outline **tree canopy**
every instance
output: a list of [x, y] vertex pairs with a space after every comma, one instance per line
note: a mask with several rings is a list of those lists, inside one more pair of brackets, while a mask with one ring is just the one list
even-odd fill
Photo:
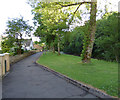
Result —
[[27, 22], [29, 21], [24, 21], [23, 17], [19, 18], [13, 18], [12, 20], [8, 20], [7, 24], [7, 28], [5, 34], [8, 34], [7, 38], [13, 37], [15, 40], [16, 46], [18, 46], [18, 53], [21, 54], [21, 50], [22, 44], [21, 44], [23, 40], [23, 36], [24, 34], [30, 36], [30, 32], [32, 31], [32, 27], [30, 25], [29, 26]]

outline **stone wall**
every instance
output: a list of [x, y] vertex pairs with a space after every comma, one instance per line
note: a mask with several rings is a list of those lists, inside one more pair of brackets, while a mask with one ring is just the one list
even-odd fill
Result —
[[20, 55], [10, 56], [10, 64], [13, 64], [29, 56], [36, 53], [36, 51], [31, 51]]

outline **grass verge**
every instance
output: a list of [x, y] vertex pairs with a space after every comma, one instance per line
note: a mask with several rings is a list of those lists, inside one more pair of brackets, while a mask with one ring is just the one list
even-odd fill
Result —
[[92, 86], [106, 92], [108, 94], [112, 96], [114, 96], [118, 97], [118, 64], [114, 62], [109, 62], [101, 60], [93, 59], [91, 64], [82, 64], [81, 62], [81, 58], [77, 56], [67, 55], [68, 54], [63, 54], [59, 56], [50, 52], [44, 54], [38, 59], [37, 63], [41, 64], [42, 65], [46, 66], [50, 68], [67, 76], [73, 79], [81, 82]]

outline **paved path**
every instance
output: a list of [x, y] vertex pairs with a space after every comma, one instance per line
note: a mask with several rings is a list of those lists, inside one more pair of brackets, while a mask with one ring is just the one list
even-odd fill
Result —
[[34, 62], [38, 59], [41, 54], [42, 53], [38, 53], [33, 55], [29, 57], [28, 57], [23, 60], [16, 63], [11, 67], [11, 71], [10, 72], [3, 80], [3, 98], [96, 98], [96, 99], [98, 98], [91, 94], [75, 86], [60, 78], [51, 73], [40, 68], [40, 66], [37, 66]]

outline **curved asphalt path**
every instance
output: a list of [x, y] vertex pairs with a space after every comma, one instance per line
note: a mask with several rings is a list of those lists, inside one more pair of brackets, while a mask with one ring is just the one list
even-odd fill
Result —
[[39, 57], [42, 53], [37, 53], [24, 59], [18, 62], [11, 66], [11, 68], [10, 72], [3, 80], [3, 98], [96, 98], [97, 100], [99, 99], [95, 96], [73, 85], [64, 80], [49, 72], [44, 70], [35, 64], [35, 62]]

